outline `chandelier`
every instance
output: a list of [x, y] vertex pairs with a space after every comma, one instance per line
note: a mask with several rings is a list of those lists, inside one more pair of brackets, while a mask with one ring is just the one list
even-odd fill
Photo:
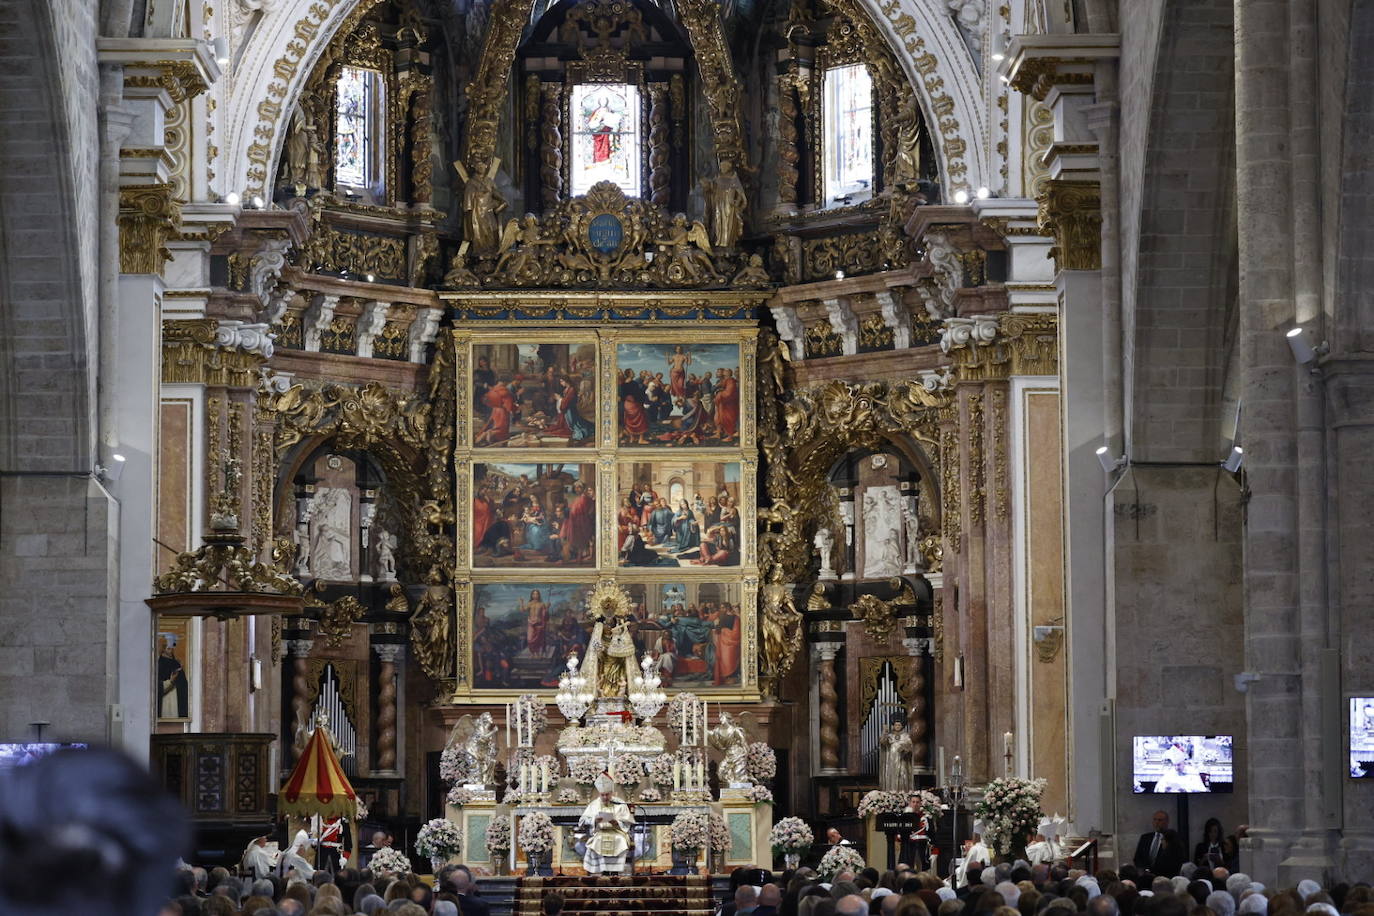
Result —
[[579, 660], [575, 654], [568, 660], [566, 670], [560, 675], [559, 686], [554, 699], [561, 713], [571, 722], [579, 721], [594, 700], [594, 692], [587, 678], [579, 672]]
[[653, 671], [654, 661], [646, 655], [641, 662], [641, 673], [632, 678], [629, 691], [629, 702], [636, 715], [642, 720], [647, 721], [657, 714], [666, 701], [666, 694], [660, 689], [661, 677]]

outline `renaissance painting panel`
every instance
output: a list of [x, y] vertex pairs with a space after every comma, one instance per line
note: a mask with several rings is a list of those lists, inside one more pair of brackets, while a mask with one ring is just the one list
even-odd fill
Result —
[[740, 565], [742, 528], [740, 502], [740, 466], [738, 462], [686, 461], [624, 462], [619, 465], [617, 524], [617, 564], [622, 567], [736, 567]]
[[472, 537], [474, 568], [589, 568], [595, 566], [596, 502], [596, 469], [595, 464], [553, 463], [489, 463], [473, 464]]
[[155, 664], [156, 688], [154, 701], [157, 720], [182, 721], [190, 719], [190, 647], [191, 619], [187, 617], [158, 616], [155, 631]]
[[736, 445], [740, 442], [740, 351], [738, 343], [619, 343], [617, 347], [619, 442], [621, 446], [673, 446], [680, 447]]
[[596, 347], [593, 341], [574, 343], [496, 343], [475, 345], [473, 356], [473, 446], [481, 448], [593, 447], [595, 442], [596, 368]]
[[639, 658], [650, 657], [665, 686], [676, 688], [738, 688], [741, 682], [741, 648], [743, 621], [739, 583], [668, 581], [649, 583], [630, 583], [625, 586], [634, 606], [634, 636]]
[[474, 687], [481, 689], [531, 689], [556, 687], [570, 653], [584, 655], [590, 629], [586, 616], [586, 601], [593, 587], [585, 584], [538, 582], [512, 583], [476, 583], [473, 588], [472, 652]]

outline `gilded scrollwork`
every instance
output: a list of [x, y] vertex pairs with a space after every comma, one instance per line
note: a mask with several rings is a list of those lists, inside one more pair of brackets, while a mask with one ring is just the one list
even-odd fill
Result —
[[351, 634], [353, 625], [362, 619], [368, 610], [354, 595], [346, 595], [326, 605], [319, 613], [318, 630], [325, 639], [327, 645], [333, 648], [339, 647]]
[[120, 188], [118, 217], [120, 272], [128, 274], [158, 274], [171, 255], [165, 244], [181, 226], [181, 202], [173, 198], [173, 183], [127, 186]]

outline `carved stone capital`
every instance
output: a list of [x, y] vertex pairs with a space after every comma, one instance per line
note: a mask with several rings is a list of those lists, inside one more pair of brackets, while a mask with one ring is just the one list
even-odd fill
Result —
[[793, 361], [799, 362], [805, 359], [805, 328], [794, 306], [788, 305], [775, 305], [770, 307], [778, 332], [779, 338], [787, 343], [791, 351]]
[[313, 647], [314, 641], [311, 639], [288, 639], [283, 642], [289, 654], [299, 659], [303, 659], [308, 657]]
[[371, 645], [373, 651], [383, 663], [395, 664], [403, 658], [405, 654], [405, 645], [398, 643], [375, 643]]
[[160, 274], [164, 264], [171, 256], [164, 244], [180, 226], [180, 202], [173, 197], [171, 183], [156, 184], [127, 186], [120, 189], [120, 208], [118, 213], [120, 270], [127, 274]]
[[303, 316], [303, 342], [305, 351], [319, 352], [322, 334], [331, 326], [340, 297], [336, 295], [316, 294]]
[[947, 319], [942, 333], [941, 348], [954, 359], [958, 381], [988, 381], [1028, 375], [1056, 375], [1058, 371], [1058, 341], [1057, 316], [1052, 313], [1002, 313], [1002, 315]]
[[391, 303], [378, 301], [371, 301], [366, 304], [357, 324], [356, 333], [356, 354], [360, 357], [369, 358], [373, 356], [373, 342], [384, 329], [389, 316]]
[[1097, 270], [1101, 268], [1101, 212], [1100, 187], [1096, 182], [1052, 179], [1046, 182], [1038, 201], [1039, 207], [1038, 224], [1042, 233], [1054, 236], [1055, 244], [1049, 251], [1059, 270]]
[[826, 316], [831, 327], [841, 340], [843, 355], [853, 355], [857, 352], [858, 334], [858, 322], [848, 299], [843, 297], [823, 299]]
[[164, 320], [162, 328], [162, 382], [170, 384], [200, 384], [238, 388], [255, 388], [259, 379], [259, 369], [272, 354], [273, 345], [265, 324], [246, 324], [240, 320], [192, 319]]
[[879, 304], [881, 317], [885, 325], [893, 331], [893, 349], [908, 349], [911, 345], [912, 331], [910, 314], [899, 291], [891, 290], [885, 290], [874, 293], [875, 301]]
[[427, 347], [436, 340], [440, 320], [442, 316], [442, 310], [433, 308], [424, 308], [418, 310], [408, 332], [409, 361], [415, 363], [425, 363]]

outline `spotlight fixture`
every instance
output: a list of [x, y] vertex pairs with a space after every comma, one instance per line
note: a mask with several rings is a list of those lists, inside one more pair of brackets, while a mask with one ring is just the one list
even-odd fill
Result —
[[222, 36], [214, 39], [212, 43], [214, 55], [217, 64], [222, 67], [227, 66], [230, 62], [229, 47], [227, 39]]
[[992, 60], [999, 62], [1005, 59], [1005, 55], [1000, 52], [994, 52], [991, 56]]
[[1286, 338], [1295, 360], [1299, 365], [1308, 366], [1329, 351], [1328, 345], [1324, 342], [1314, 347], [1310, 344], [1305, 327], [1294, 327], [1286, 333]]
[[1112, 473], [1122, 468], [1126, 463], [1126, 457], [1113, 457], [1108, 446], [1105, 445], [1098, 448], [1095, 453], [1105, 473]]
[[1242, 465], [1243, 461], [1243, 448], [1239, 446], [1233, 446], [1230, 453], [1222, 464], [1223, 468], [1230, 473], [1236, 473]]
[[990, 190], [985, 186], [980, 186], [976, 191], [976, 197], [981, 200], [988, 199], [991, 195]]
[[964, 189], [960, 189], [955, 192], [953, 196], [955, 203], [962, 205], [967, 204], [970, 198], [968, 191]]
[[254, 196], [252, 200], [253, 207], [257, 209], [264, 209], [265, 205], [264, 200], [261, 196]]
[[223, 197], [223, 202], [231, 206], [238, 206], [241, 201], [241, 197], [239, 193], [235, 191], [232, 191]]
[[117, 452], [109, 453], [109, 459], [106, 465], [96, 465], [96, 475], [101, 479], [110, 483], [116, 482], [121, 478], [127, 459], [123, 454]]
[[836, 270], [834, 276], [834, 280], [841, 280], [845, 279], [845, 274], [843, 270]]
[[1010, 84], [1011, 82], [1010, 78], [1005, 75], [1000, 75], [1000, 80], [1005, 84]]
[[365, 275], [366, 282], [370, 283], [375, 282], [375, 274], [369, 273]]

